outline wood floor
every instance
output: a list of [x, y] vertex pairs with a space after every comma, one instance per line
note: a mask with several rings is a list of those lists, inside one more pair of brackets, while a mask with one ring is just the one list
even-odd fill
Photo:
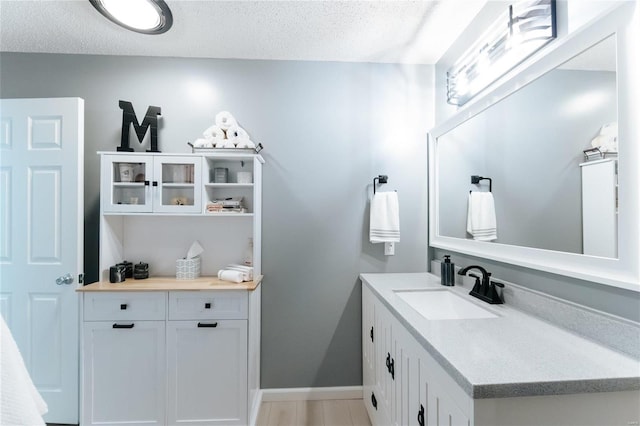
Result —
[[354, 399], [350, 400], [329, 400], [265, 402], [261, 404], [256, 426], [371, 426], [365, 407], [361, 399]]

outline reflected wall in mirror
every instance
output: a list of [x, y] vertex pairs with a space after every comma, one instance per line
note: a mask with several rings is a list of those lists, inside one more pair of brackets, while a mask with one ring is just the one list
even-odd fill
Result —
[[[439, 137], [436, 141], [439, 227], [439, 236], [467, 239], [473, 238], [467, 232], [467, 208], [469, 191], [488, 191], [488, 180], [473, 186], [470, 177], [476, 175], [492, 178], [497, 230], [496, 243], [571, 253], [588, 254], [613, 258], [617, 257], [616, 155], [607, 152], [603, 161], [613, 164], [610, 175], [592, 177], [587, 186], [583, 171], [592, 169], [597, 160], [586, 161], [583, 151], [592, 147], [592, 143], [605, 125], [617, 122], [616, 43], [612, 35]], [[613, 238], [605, 252], [592, 252], [589, 246], [595, 238], [595, 246], [601, 248], [604, 244], [602, 238]], [[592, 204], [588, 211], [582, 210], [591, 198], [590, 191], [605, 199]], [[594, 206], [602, 207], [602, 211], [594, 211]], [[596, 218], [589, 220], [588, 213]], [[604, 232], [605, 236], [592, 234]]]

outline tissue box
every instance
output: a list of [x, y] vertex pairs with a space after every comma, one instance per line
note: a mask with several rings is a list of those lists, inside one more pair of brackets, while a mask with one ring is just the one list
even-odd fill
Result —
[[181, 280], [186, 280], [195, 279], [200, 277], [201, 264], [200, 257], [196, 257], [191, 259], [180, 259], [176, 260], [176, 279]]

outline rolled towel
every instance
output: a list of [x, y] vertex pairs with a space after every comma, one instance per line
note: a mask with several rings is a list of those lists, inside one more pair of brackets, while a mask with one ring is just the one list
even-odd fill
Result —
[[209, 147], [213, 147], [212, 143], [211, 145], [211, 140], [204, 138], [199, 138], [194, 141], [193, 146], [196, 148], [202, 148]]
[[238, 271], [242, 273], [244, 281], [249, 281], [253, 280], [253, 267], [237, 264], [230, 264], [226, 266], [226, 270], [234, 270]]
[[237, 121], [230, 112], [226, 111], [221, 111], [216, 115], [215, 120], [216, 124], [220, 129], [225, 130], [229, 129], [232, 126], [237, 125]]
[[223, 269], [218, 271], [218, 277], [220, 280], [233, 282], [238, 283], [244, 282], [243, 281], [243, 273], [239, 271], [235, 270], [227, 270]]
[[241, 127], [237, 125], [234, 125], [229, 127], [226, 131], [226, 133], [227, 139], [232, 140], [237, 140], [234, 142], [238, 143], [236, 142], [243, 140], [248, 140], [250, 139], [248, 133]]
[[238, 148], [249, 149], [254, 149], [255, 147], [255, 145], [251, 140], [247, 139], [245, 140], [241, 140], [237, 143], [236, 147]]
[[219, 147], [226, 148], [236, 148], [236, 146], [234, 142], [234, 140], [230, 140], [228, 139], [224, 141], [224, 145], [223, 143], [221, 147], [220, 144], [217, 144], [216, 147], [221, 148]]
[[203, 132], [204, 137], [208, 139], [211, 139], [217, 142], [217, 141], [224, 140], [226, 137], [224, 130], [220, 128], [220, 127], [216, 125], [212, 125]]

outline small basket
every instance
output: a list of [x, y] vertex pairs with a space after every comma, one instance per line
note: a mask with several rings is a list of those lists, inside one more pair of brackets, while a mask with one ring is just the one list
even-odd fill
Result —
[[199, 256], [191, 259], [180, 259], [176, 260], [176, 280], [190, 280], [195, 279], [200, 277], [201, 265], [201, 260]]

